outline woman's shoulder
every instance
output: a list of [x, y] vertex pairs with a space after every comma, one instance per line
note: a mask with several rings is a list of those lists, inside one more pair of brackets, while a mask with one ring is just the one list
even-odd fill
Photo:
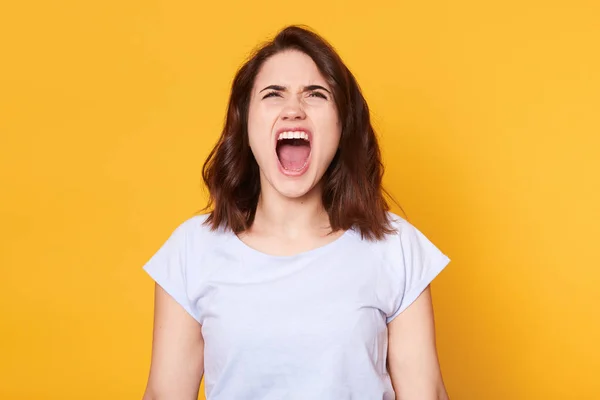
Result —
[[390, 242], [395, 242], [399, 240], [403, 241], [420, 239], [423, 234], [418, 227], [406, 219], [392, 212], [387, 211], [388, 219], [393, 232], [387, 235], [383, 240]]
[[408, 220], [393, 212], [387, 210], [388, 227], [392, 230], [384, 235], [381, 239], [369, 242], [375, 247], [386, 247], [393, 246], [399, 239], [403, 235], [415, 228]]
[[185, 219], [181, 222], [173, 229], [171, 237], [177, 242], [184, 243], [192, 248], [198, 249], [204, 247], [209, 246], [221, 237], [227, 233], [219, 229], [213, 230], [208, 222], [209, 214], [196, 214]]
[[394, 230], [391, 235], [392, 236], [398, 235], [402, 229], [408, 229], [412, 226], [410, 222], [401, 216], [390, 211], [387, 211], [388, 220], [390, 223], [390, 225]]
[[367, 242], [370, 249], [384, 259], [396, 259], [403, 256], [403, 254], [422, 246], [432, 248], [432, 244], [424, 234], [414, 225], [406, 219], [401, 216], [390, 211], [387, 212], [389, 224], [391, 231], [383, 236], [380, 240]]
[[195, 214], [182, 221], [176, 229], [184, 231], [188, 233], [209, 233], [210, 229], [207, 223], [208, 218], [210, 214]]

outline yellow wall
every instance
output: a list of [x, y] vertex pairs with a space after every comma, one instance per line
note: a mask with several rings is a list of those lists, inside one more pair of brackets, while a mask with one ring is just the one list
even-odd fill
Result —
[[594, 1], [480, 1], [280, 2], [231, 2], [109, 0], [101, 1], [13, 1], [0, 6], [0, 314], [0, 399], [140, 399], [149, 365], [152, 316], [152, 283], [140, 268], [179, 223], [203, 205], [205, 198], [200, 182], [201, 163], [219, 134], [232, 75], [253, 46], [287, 23], [308, 23], [332, 42], [355, 73], [372, 108], [387, 163], [386, 181], [412, 221], [454, 260], [433, 285], [440, 358], [449, 393], [453, 399], [596, 399], [600, 390], [600, 263], [597, 251], [600, 246], [600, 5]]

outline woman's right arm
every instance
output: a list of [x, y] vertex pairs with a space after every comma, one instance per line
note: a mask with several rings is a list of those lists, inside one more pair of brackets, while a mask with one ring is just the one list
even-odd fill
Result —
[[184, 400], [197, 400], [201, 380], [203, 375], [204, 343], [201, 331], [201, 325], [176, 302], [160, 285], [156, 284], [155, 289], [154, 322], [151, 363], [149, 377], [143, 400], [169, 400], [173, 399]]

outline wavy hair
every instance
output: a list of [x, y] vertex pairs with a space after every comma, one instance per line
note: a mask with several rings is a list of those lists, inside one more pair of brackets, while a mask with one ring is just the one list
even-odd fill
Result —
[[301, 51], [311, 58], [332, 89], [342, 128], [339, 148], [322, 179], [323, 186], [322, 199], [323, 205], [329, 216], [332, 231], [354, 228], [359, 230], [363, 238], [374, 240], [381, 239], [385, 234], [393, 232], [388, 215], [389, 206], [384, 197], [385, 191], [382, 186], [383, 166], [376, 136], [370, 120], [369, 108], [355, 78], [329, 43], [317, 34], [302, 26], [288, 26], [282, 30], [270, 41], [258, 48], [237, 72], [232, 84], [225, 122], [220, 138], [210, 153], [203, 166], [203, 179], [208, 189], [210, 197], [206, 208], [211, 210], [206, 222], [213, 230], [224, 228], [240, 234], [253, 224], [260, 193], [259, 168], [250, 148], [247, 127], [250, 98], [255, 79], [261, 67], [270, 57], [287, 50]]

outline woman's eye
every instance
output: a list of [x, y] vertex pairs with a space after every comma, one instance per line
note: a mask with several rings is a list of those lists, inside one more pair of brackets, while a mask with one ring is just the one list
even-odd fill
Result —
[[316, 92], [311, 92], [309, 96], [312, 97], [318, 97], [324, 99], [328, 100], [327, 99], [326, 95], [323, 94], [323, 93], [315, 91]]
[[277, 91], [273, 91], [268, 93], [262, 98], [265, 99], [271, 97], [281, 97], [280, 93], [276, 92]]

